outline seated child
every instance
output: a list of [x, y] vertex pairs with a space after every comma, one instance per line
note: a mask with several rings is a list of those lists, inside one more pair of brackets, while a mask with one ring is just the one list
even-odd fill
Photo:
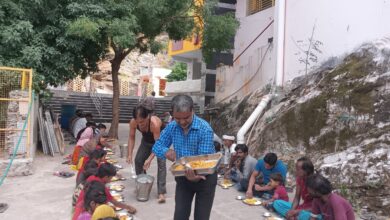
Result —
[[284, 186], [283, 176], [279, 173], [272, 173], [270, 176], [270, 181], [268, 185], [272, 188], [274, 193], [273, 194], [272, 198], [262, 203], [268, 208], [272, 207], [272, 203], [276, 200], [283, 200], [288, 202], [289, 200], [288, 194]]
[[82, 190], [84, 189], [86, 181], [87, 178], [93, 175], [96, 175], [98, 170], [98, 162], [97, 164], [95, 160], [91, 160], [85, 165], [84, 170], [81, 176], [80, 182], [77, 186], [74, 192], [72, 199], [72, 207], [74, 208], [77, 202], [79, 196]]
[[[84, 207], [84, 211], [78, 216], [77, 220], [91, 220], [94, 213], [96, 211], [100, 208], [98, 207], [106, 206], [107, 201], [107, 197], [105, 193], [105, 185], [102, 183], [97, 181], [93, 181], [88, 184], [88, 185], [85, 190]], [[115, 213], [112, 207], [104, 217], [115, 217]]]
[[96, 149], [93, 151], [87, 156], [83, 157], [83, 158], [80, 163], [82, 163], [80, 166], [76, 179], [76, 186], [80, 184], [80, 182], [84, 180], [83, 173], [85, 169], [85, 165], [90, 161], [92, 160], [99, 165], [100, 164], [103, 162], [107, 153], [107, 152], [101, 149]]
[[[89, 183], [93, 181], [97, 181], [106, 184], [110, 182], [112, 178], [116, 175], [117, 171], [115, 167], [112, 164], [108, 163], [104, 163], [99, 166], [97, 174], [89, 177], [86, 181], [86, 183]], [[105, 193], [107, 197], [107, 201], [112, 203], [115, 206], [121, 208], [126, 209], [130, 212], [129, 213], [133, 214], [137, 211], [136, 210], [135, 208], [131, 206], [115, 200], [111, 194], [109, 188], [105, 186]], [[82, 190], [80, 194], [77, 202], [75, 207], [75, 211], [72, 219], [77, 220], [78, 216], [84, 211], [84, 206], [83, 208], [84, 200], [85, 190]]]

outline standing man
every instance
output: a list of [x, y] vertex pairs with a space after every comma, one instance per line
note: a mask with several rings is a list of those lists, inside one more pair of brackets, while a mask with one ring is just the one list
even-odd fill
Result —
[[[178, 160], [183, 157], [215, 153], [213, 142], [213, 131], [209, 124], [204, 120], [195, 115], [193, 109], [193, 101], [191, 97], [186, 95], [177, 95], [172, 100], [173, 121], [163, 130], [159, 140], [158, 139], [153, 147], [153, 152], [160, 158], [166, 158], [172, 161]], [[191, 169], [187, 169], [184, 177], [175, 177], [176, 185], [174, 220], [188, 220], [190, 217], [192, 200], [195, 195], [195, 203], [194, 220], [206, 220], [210, 219], [210, 215], [213, 203], [217, 181], [217, 173], [204, 176], [198, 175]], [[174, 149], [169, 149], [172, 144]]]
[[[149, 168], [150, 164], [154, 157], [154, 155], [152, 152], [152, 148], [156, 140], [160, 138], [160, 132], [162, 124], [161, 120], [156, 116], [152, 115], [151, 111], [140, 105], [134, 108], [133, 113], [133, 118], [130, 122], [130, 130], [128, 144], [128, 157], [127, 162], [133, 165], [133, 151], [135, 143], [135, 138], [136, 130], [139, 130], [142, 134], [142, 138], [141, 143], [137, 151], [135, 158], [135, 170], [137, 175], [141, 174]], [[165, 158], [157, 158], [158, 172], [157, 176], [158, 196], [158, 203], [165, 203], [166, 185], [166, 162]]]

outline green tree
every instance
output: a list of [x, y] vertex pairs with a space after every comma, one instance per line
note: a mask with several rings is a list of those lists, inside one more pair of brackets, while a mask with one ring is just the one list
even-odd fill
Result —
[[173, 67], [172, 70], [172, 72], [166, 77], [168, 82], [178, 81], [182, 81], [186, 80], [187, 76], [187, 65], [184, 63], [180, 62], [176, 62]]
[[[97, 71], [97, 62], [102, 59], [109, 49], [115, 53], [111, 61], [111, 71], [113, 83], [112, 123], [110, 129], [110, 135], [116, 138], [118, 134], [119, 112], [119, 83], [118, 74], [121, 63], [126, 56], [132, 51], [157, 53], [163, 47], [154, 39], [162, 33], [168, 33], [170, 39], [177, 40], [187, 38], [195, 31], [202, 34], [204, 39], [211, 39], [205, 35], [212, 30], [221, 30], [212, 26], [233, 22], [233, 25], [224, 25], [235, 30], [214, 31], [212, 40], [220, 38], [222, 42], [228, 38], [230, 42], [226, 42], [227, 47], [221, 47], [221, 41], [217, 46], [212, 43], [204, 44], [203, 49], [209, 53], [222, 50], [231, 49], [230, 41], [238, 25], [231, 15], [215, 17], [212, 10], [216, 1], [209, 1], [204, 5], [196, 4], [197, 0], [64, 0], [1, 0], [0, 8], [0, 64], [4, 65], [24, 67], [31, 67], [38, 73], [35, 80], [36, 88], [60, 84], [79, 75], [83, 77]], [[202, 20], [198, 26], [194, 18]], [[226, 33], [233, 34], [227, 38]], [[210, 56], [206, 54], [206, 59]]]
[[88, 74], [97, 70], [96, 62], [104, 55], [105, 45], [99, 44], [88, 39], [76, 38], [67, 34], [67, 26], [78, 16], [68, 9], [69, 1], [59, 0], [0, 0], [0, 65], [30, 68], [34, 68], [34, 88], [37, 90], [44, 89], [48, 84], [56, 86], [74, 78], [79, 75], [84, 77]]

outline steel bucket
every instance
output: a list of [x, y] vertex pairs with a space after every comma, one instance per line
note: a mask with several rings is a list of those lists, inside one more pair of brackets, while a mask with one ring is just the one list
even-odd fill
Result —
[[154, 177], [146, 174], [141, 174], [137, 176], [136, 183], [136, 197], [138, 201], [142, 201], [143, 202], [148, 201], [150, 194], [154, 181]]
[[126, 144], [121, 144], [119, 145], [120, 151], [120, 157], [123, 158], [127, 158], [128, 154], [128, 145]]

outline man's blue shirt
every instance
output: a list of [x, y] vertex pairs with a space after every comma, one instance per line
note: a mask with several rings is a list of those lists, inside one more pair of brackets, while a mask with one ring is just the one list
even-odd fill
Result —
[[158, 158], [165, 158], [165, 154], [169, 149], [172, 144], [174, 149], [176, 153], [176, 159], [183, 157], [189, 156], [193, 156], [205, 154], [210, 154], [215, 153], [215, 149], [213, 143], [213, 131], [209, 124], [204, 120], [194, 115], [193, 120], [190, 126], [188, 133], [186, 135], [180, 125], [173, 121], [163, 130], [159, 138], [154, 145], [152, 150]]
[[283, 177], [284, 180], [286, 180], [287, 168], [285, 164], [282, 161], [278, 160], [277, 161], [274, 167], [270, 169], [266, 169], [265, 167], [265, 163], [263, 159], [260, 159], [257, 163], [255, 169], [257, 171], [262, 173], [263, 175], [263, 182], [264, 184], [268, 184], [270, 180], [270, 175], [273, 173], [280, 173]]

